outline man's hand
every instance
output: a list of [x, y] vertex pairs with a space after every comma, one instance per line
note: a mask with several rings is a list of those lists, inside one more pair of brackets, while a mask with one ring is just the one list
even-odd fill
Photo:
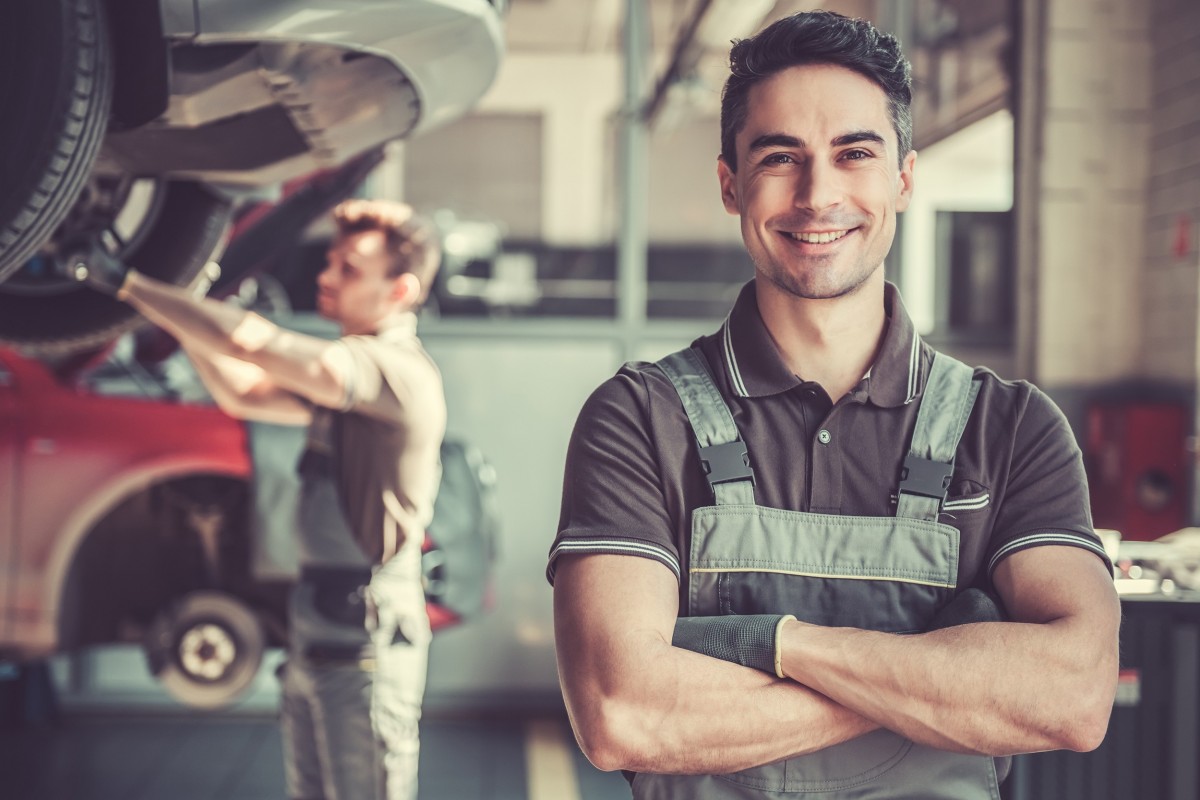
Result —
[[71, 277], [102, 293], [122, 299], [121, 292], [125, 285], [132, 270], [119, 259], [111, 255], [98, 243], [93, 242], [77, 248], [68, 250], [63, 262]]

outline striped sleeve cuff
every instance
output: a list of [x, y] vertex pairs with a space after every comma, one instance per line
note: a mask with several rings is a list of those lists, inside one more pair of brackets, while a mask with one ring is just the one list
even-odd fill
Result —
[[1024, 534], [1002, 545], [992, 556], [988, 564], [989, 577], [1001, 561], [1019, 551], [1034, 547], [1049, 545], [1057, 545], [1078, 547], [1092, 552], [1102, 559], [1108, 569], [1112, 571], [1112, 562], [1099, 541], [1093, 536], [1076, 532], [1057, 530], [1045, 530]]
[[556, 543], [550, 553], [546, 573], [547, 581], [553, 586], [557, 558], [564, 554], [603, 554], [630, 555], [648, 558], [661, 562], [673, 572], [678, 581], [681, 577], [681, 571], [677, 554], [660, 545], [642, 540], [605, 537], [607, 538], [565, 538]]

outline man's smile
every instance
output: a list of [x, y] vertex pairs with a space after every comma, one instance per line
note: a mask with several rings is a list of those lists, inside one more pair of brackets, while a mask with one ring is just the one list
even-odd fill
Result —
[[780, 235], [792, 244], [805, 250], [816, 249], [824, 250], [832, 247], [843, 240], [849, 235], [859, 230], [856, 228], [815, 231], [777, 231]]

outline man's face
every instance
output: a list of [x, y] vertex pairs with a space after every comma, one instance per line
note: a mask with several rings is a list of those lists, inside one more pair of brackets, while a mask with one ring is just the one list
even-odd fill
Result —
[[883, 90], [866, 77], [845, 68], [829, 65], [789, 67], [750, 89], [746, 124], [736, 137], [737, 173], [719, 160], [718, 171], [726, 210], [740, 216], [743, 239], [755, 264], [758, 277], [792, 296], [817, 299], [840, 297], [855, 290], [879, 270], [896, 234], [896, 213], [907, 208], [912, 192], [914, 153], [909, 153], [898, 168], [898, 146]]
[[317, 309], [321, 315], [340, 324], [344, 332], [350, 334], [373, 332], [383, 320], [397, 309], [397, 279], [387, 277], [387, 270], [390, 260], [385, 248], [385, 237], [381, 231], [365, 231], [336, 237], [328, 249], [326, 265], [318, 277]]

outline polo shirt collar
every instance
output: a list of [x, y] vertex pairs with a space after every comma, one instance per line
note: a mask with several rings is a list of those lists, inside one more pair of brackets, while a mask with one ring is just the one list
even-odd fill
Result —
[[398, 341], [416, 336], [417, 326], [417, 315], [413, 312], [400, 312], [386, 318], [379, 326], [376, 335], [386, 341]]
[[924, 388], [923, 357], [924, 346], [906, 309], [896, 286], [889, 282], [885, 284], [884, 302], [888, 323], [880, 351], [868, 375], [868, 396], [873, 404], [883, 407], [896, 407], [910, 403], [920, 395]]
[[[761, 317], [755, 293], [755, 283], [752, 279], [742, 289], [719, 334], [723, 359], [730, 385], [739, 397], [762, 397], [781, 393], [804, 383], [785, 364]], [[879, 355], [864, 380], [867, 399], [877, 406], [894, 407], [909, 403], [919, 395], [923, 385], [921, 370], [923, 345], [894, 285], [886, 282], [884, 300], [888, 321]]]

